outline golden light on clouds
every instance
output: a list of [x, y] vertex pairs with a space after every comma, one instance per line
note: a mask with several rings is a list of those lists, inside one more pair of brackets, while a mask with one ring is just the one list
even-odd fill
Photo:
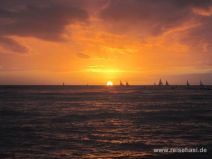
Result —
[[[88, 3], [82, 2], [77, 3], [56, 1], [63, 9], [54, 11], [55, 17], [48, 19], [37, 15], [37, 19], [32, 20], [29, 14], [26, 19], [26, 23], [22, 24], [21, 19], [15, 19], [18, 17], [5, 17], [3, 22], [9, 26], [6, 29], [2, 22], [0, 26], [0, 61], [1, 83], [27, 83], [42, 84], [42, 82], [52, 84], [57, 84], [63, 81], [69, 84], [103, 84], [110, 79], [117, 83], [119, 80], [128, 81], [134, 84], [148, 84], [163, 77], [177, 76], [195, 74], [199, 74], [200, 79], [203, 73], [205, 78], [210, 79], [206, 74], [210, 74], [212, 69], [211, 57], [211, 20], [211, 4], [203, 5], [185, 3], [184, 9], [178, 7], [177, 2], [171, 0], [162, 5], [158, 2], [154, 4], [156, 9], [152, 10], [152, 3], [143, 1], [126, 0], [125, 2], [119, 1], [105, 1]], [[9, 18], [22, 27], [18, 28], [5, 21]], [[43, 12], [50, 15], [54, 13], [44, 6]], [[167, 15], [166, 9], [177, 10]], [[16, 4], [9, 6], [16, 9]], [[71, 12], [69, 8], [73, 8]], [[39, 26], [35, 27], [39, 22]], [[7, 80], [9, 76], [11, 80]]]

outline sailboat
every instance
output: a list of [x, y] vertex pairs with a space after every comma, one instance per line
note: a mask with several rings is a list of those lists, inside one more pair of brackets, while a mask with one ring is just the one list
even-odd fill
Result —
[[121, 80], [120, 81], [120, 86], [123, 86], [123, 84]]
[[169, 86], [169, 84], [167, 80], [166, 79], [166, 84], [164, 85]]
[[159, 86], [163, 86], [163, 83], [161, 79], [160, 79], [158, 84]]
[[204, 85], [202, 81], [200, 79], [200, 86], [203, 87]]
[[189, 81], [187, 79], [187, 83], [186, 84], [188, 88], [190, 85]]

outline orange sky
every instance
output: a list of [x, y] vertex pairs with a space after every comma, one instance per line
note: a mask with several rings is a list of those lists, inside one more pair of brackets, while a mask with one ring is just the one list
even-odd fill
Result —
[[[64, 82], [68, 84], [105, 84], [108, 80], [112, 80], [115, 84], [119, 84], [119, 80], [126, 81], [132, 84], [151, 84], [158, 81], [161, 78], [175, 84], [183, 84], [188, 79], [196, 85], [200, 79], [209, 85], [212, 80], [211, 40], [209, 32], [212, 26], [210, 21], [212, 16], [212, 2], [192, 4], [177, 4], [175, 0], [157, 2], [157, 5], [143, 0], [141, 4], [133, 0], [124, 2], [117, 0], [113, 1], [107, 0], [93, 0], [89, 4], [85, 1], [75, 2], [77, 1], [63, 1], [51, 0], [46, 3], [47, 7], [43, 3], [38, 1], [34, 4], [36, 7], [26, 9], [30, 2], [24, 2], [16, 4], [9, 4], [5, 3], [4, 9], [8, 11], [15, 10], [17, 16], [13, 16], [2, 13], [0, 8], [0, 19], [3, 23], [0, 27], [3, 31], [0, 32], [0, 84], [60, 84]], [[146, 5], [147, 8], [157, 8], [154, 10], [146, 10], [138, 5]], [[44, 8], [46, 17], [37, 16]], [[51, 3], [59, 4], [60, 8], [51, 8]], [[64, 5], [72, 7], [63, 12]], [[86, 16], [81, 16], [83, 8]], [[166, 9], [167, 13], [161, 13], [160, 11]], [[18, 28], [23, 25], [26, 28]], [[158, 18], [157, 13], [162, 15]], [[70, 22], [65, 20], [71, 18]], [[13, 28], [11, 23], [17, 27]], [[61, 21], [59, 18], [65, 18]], [[25, 16], [28, 12], [29, 16]], [[21, 21], [25, 18], [24, 22]]]

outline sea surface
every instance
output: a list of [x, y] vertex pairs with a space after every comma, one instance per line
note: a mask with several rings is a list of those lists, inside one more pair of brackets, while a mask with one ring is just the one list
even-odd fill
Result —
[[[40, 159], [109, 158], [196, 158], [212, 158], [211, 152], [212, 148], [212, 91], [211, 87], [204, 88], [194, 87], [186, 88], [185, 86], [167, 87], [138, 86], [122, 87], [114, 86], [110, 87], [104, 86], [0, 86], [0, 158], [13, 159]], [[206, 148], [208, 153], [156, 153], [153, 149], [166, 148], [187, 148]]]

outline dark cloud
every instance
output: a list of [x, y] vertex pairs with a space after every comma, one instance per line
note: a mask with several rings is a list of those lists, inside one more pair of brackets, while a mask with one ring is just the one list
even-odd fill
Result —
[[90, 58], [90, 56], [84, 53], [77, 53], [77, 56], [81, 58], [86, 59]]
[[211, 33], [212, 27], [212, 16], [208, 17], [204, 17], [199, 20], [201, 26], [195, 27], [187, 31], [187, 36], [186, 36], [181, 40], [184, 42], [188, 44], [193, 46], [193, 48], [197, 48], [195, 47], [199, 46], [201, 50], [202, 49], [205, 51], [203, 52], [208, 52], [212, 50], [212, 42], [211, 44], [212, 38], [212, 31]]
[[[113, 29], [118, 26], [118, 31], [125, 31], [129, 29], [140, 28], [140, 34], [146, 34], [148, 33], [152, 35], [157, 35], [166, 31], [172, 28], [182, 24], [182, 23], [191, 19], [194, 19], [198, 16], [191, 10], [195, 7], [206, 8], [212, 5], [212, 0], [111, 0], [110, 5], [101, 12], [100, 17], [105, 20], [110, 21]], [[134, 26], [129, 28], [129, 25]]]
[[1, 36], [0, 42], [2, 46], [9, 48], [11, 44], [12, 51], [25, 51], [25, 48], [10, 39], [2, 37], [13, 36], [29, 36], [38, 38], [46, 40], [56, 41], [64, 39], [61, 36], [64, 31], [66, 25], [78, 21], [86, 21], [88, 18], [88, 14], [83, 7], [83, 0], [14, 0], [10, 1], [6, 0], [0, 0], [0, 38]]
[[18, 53], [25, 53], [27, 52], [27, 48], [19, 44], [15, 41], [11, 39], [4, 37], [0, 37], [0, 46], [1, 46], [7, 49], [8, 50]]
[[[5, 37], [18, 36], [34, 37], [46, 40], [55, 41], [63, 40], [62, 35], [65, 30], [66, 25], [76, 22], [86, 22], [89, 17], [89, 8], [93, 10], [97, 9], [99, 18], [105, 21], [105, 26], [109, 28], [114, 32], [119, 33], [117, 32], [125, 33], [127, 30], [136, 32], [139, 36], [144, 37], [147, 35], [157, 36], [177, 26], [179, 26], [183, 23], [192, 19], [198, 20], [202, 24], [196, 28], [192, 28], [188, 34], [197, 42], [204, 39], [204, 41], [211, 40], [212, 20], [209, 13], [202, 11], [206, 10], [212, 6], [212, 0], [88, 0], [14, 0], [0, 0], [0, 45], [9, 48], [9, 45], [14, 46], [10, 48], [14, 51], [26, 51], [26, 49], [18, 44], [10, 38]], [[193, 8], [197, 8], [194, 13]], [[208, 14], [210, 16], [204, 16]]]
[[65, 26], [70, 23], [79, 20], [86, 20], [88, 17], [86, 11], [81, 8], [80, 3], [77, 3], [76, 0], [67, 1], [61, 0], [29, 0], [31, 1], [25, 0], [14, 0], [12, 1], [0, 0], [0, 22], [1, 20], [0, 27], [0, 35], [9, 35], [30, 36], [50, 40], [57, 40], [61, 38], [61, 34], [64, 30]]

